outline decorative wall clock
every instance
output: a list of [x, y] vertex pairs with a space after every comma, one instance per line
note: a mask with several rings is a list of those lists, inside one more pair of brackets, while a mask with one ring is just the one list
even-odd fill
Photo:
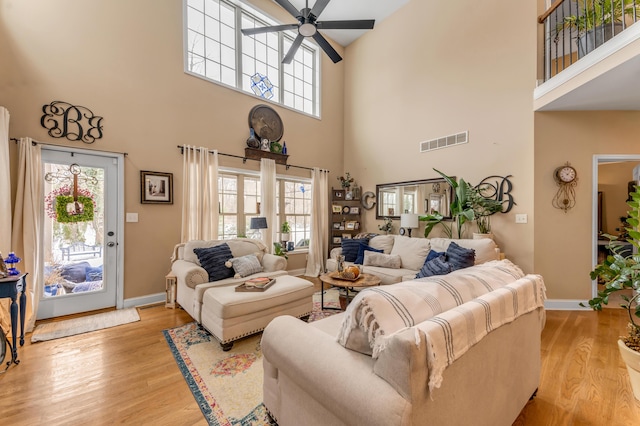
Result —
[[553, 207], [563, 210], [566, 214], [567, 211], [575, 206], [575, 188], [577, 185], [578, 178], [576, 169], [568, 162], [564, 165], [558, 167], [554, 170], [553, 175], [554, 179], [559, 188], [552, 202]]

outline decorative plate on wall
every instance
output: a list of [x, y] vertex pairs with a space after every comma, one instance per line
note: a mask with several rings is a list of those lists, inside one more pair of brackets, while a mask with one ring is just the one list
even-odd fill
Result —
[[271, 142], [278, 141], [282, 138], [284, 129], [282, 121], [278, 114], [274, 109], [267, 105], [259, 104], [252, 108], [249, 114], [249, 127], [254, 129], [255, 132], [259, 139], [267, 139]]

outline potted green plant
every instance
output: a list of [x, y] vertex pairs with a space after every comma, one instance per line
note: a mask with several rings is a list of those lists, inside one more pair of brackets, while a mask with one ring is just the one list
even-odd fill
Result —
[[393, 228], [393, 221], [390, 217], [386, 217], [384, 218], [384, 222], [383, 224], [378, 226], [378, 230], [385, 232], [385, 234], [389, 234], [389, 232], [391, 232]]
[[286, 242], [288, 242], [290, 238], [290, 226], [288, 222], [289, 221], [286, 221], [282, 223], [281, 228], [281, 241]]
[[498, 200], [487, 198], [482, 194], [491, 189], [490, 185], [486, 184], [482, 184], [475, 187], [468, 185], [467, 200], [467, 206], [473, 210], [476, 223], [478, 229], [478, 233], [474, 233], [474, 238], [492, 238], [490, 218], [494, 213], [502, 212], [503, 208], [502, 202]]
[[575, 36], [578, 48], [578, 58], [582, 57], [611, 38], [622, 30], [624, 16], [634, 17], [640, 13], [640, 4], [630, 0], [576, 0], [574, 8], [578, 13], [565, 17], [563, 21], [559, 23], [556, 29], [556, 37], [566, 29], [570, 30]]
[[[640, 256], [637, 252], [640, 248], [640, 233], [637, 228], [640, 223], [640, 194], [636, 185], [627, 203], [630, 208], [626, 219], [627, 231], [626, 241], [634, 247], [633, 253], [629, 253], [623, 245], [617, 244], [618, 237], [607, 234], [603, 235], [610, 240], [608, 247], [610, 253], [602, 263], [598, 264], [590, 274], [592, 280], [598, 279], [599, 284], [602, 288], [595, 297], [588, 301], [588, 306], [597, 311], [602, 311], [602, 305], [607, 305], [611, 294], [625, 290], [631, 290], [633, 296], [621, 295], [624, 302], [619, 305], [628, 312], [629, 322], [627, 329], [629, 335], [620, 337], [618, 344], [621, 355], [626, 362], [635, 398], [640, 400], [640, 303]], [[580, 306], [586, 306], [582, 302]]]
[[442, 176], [452, 188], [453, 194], [453, 198], [450, 205], [450, 212], [453, 220], [449, 226], [445, 221], [445, 218], [439, 213], [425, 215], [419, 217], [419, 220], [426, 222], [425, 229], [425, 239], [436, 225], [441, 224], [444, 226], [445, 232], [448, 238], [454, 238], [454, 228], [453, 223], [455, 223], [455, 229], [456, 233], [455, 238], [460, 239], [463, 235], [463, 227], [466, 222], [472, 221], [476, 218], [473, 209], [468, 206], [468, 198], [469, 184], [462, 179], [457, 181], [434, 168], [433, 170]]
[[274, 255], [283, 257], [288, 260], [288, 256], [286, 251], [283, 246], [280, 242], [275, 242], [273, 243], [274, 247]]

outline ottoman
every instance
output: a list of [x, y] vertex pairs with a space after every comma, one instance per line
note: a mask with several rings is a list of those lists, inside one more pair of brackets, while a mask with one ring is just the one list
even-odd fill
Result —
[[312, 296], [314, 292], [314, 284], [308, 281], [294, 276], [285, 275], [276, 278], [276, 282], [264, 291], [260, 292], [235, 292], [235, 286], [225, 286], [209, 288], [204, 294], [201, 318], [203, 327], [213, 335], [220, 343], [223, 350], [227, 351], [231, 349], [234, 341], [246, 336], [260, 332], [268, 325], [271, 320], [280, 315], [291, 315], [299, 318], [309, 316], [313, 308]]

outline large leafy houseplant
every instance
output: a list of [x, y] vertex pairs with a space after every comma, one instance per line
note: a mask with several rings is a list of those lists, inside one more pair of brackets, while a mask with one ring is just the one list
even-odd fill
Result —
[[[429, 234], [436, 225], [443, 224], [447, 237], [461, 239], [463, 234], [463, 227], [466, 222], [473, 221], [475, 217], [473, 209], [468, 206], [468, 196], [469, 186], [462, 178], [458, 181], [434, 168], [433, 170], [440, 174], [451, 187], [452, 191], [452, 199], [449, 210], [453, 219], [451, 224], [447, 224], [444, 220], [445, 218], [439, 213], [425, 215], [419, 216], [419, 220], [426, 222], [424, 235], [426, 239]], [[454, 227], [456, 233], [454, 237]], [[453, 225], [455, 222], [455, 228]]]
[[467, 206], [473, 210], [477, 227], [480, 234], [487, 234], [491, 233], [491, 227], [490, 218], [494, 213], [502, 212], [503, 208], [503, 203], [501, 201], [490, 198], [486, 198], [483, 194], [491, 185], [485, 184], [474, 187], [468, 184], [467, 191]]
[[630, 207], [626, 221], [626, 241], [634, 247], [633, 254], [624, 254], [624, 246], [615, 243], [619, 238], [609, 235], [604, 235], [611, 240], [608, 248], [611, 252], [602, 263], [598, 264], [590, 274], [592, 280], [598, 279], [603, 288], [599, 290], [597, 296], [588, 301], [589, 307], [597, 311], [602, 310], [602, 305], [607, 305], [611, 294], [624, 290], [632, 290], [632, 296], [621, 295], [624, 302], [619, 305], [626, 310], [629, 318], [628, 335], [620, 338], [629, 349], [640, 352], [640, 307], [638, 303], [640, 299], [640, 254], [636, 251], [640, 250], [640, 233], [637, 228], [640, 223], [640, 193], [637, 185], [626, 204]]

